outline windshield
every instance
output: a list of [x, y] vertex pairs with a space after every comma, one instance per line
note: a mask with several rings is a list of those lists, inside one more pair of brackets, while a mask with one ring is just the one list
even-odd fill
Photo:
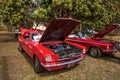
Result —
[[34, 32], [33, 34], [32, 32], [32, 41], [37, 41], [35, 42], [39, 41], [42, 35], [41, 36], [38, 32]]
[[81, 38], [89, 38], [94, 36], [95, 35], [89, 32], [78, 32], [78, 36]]

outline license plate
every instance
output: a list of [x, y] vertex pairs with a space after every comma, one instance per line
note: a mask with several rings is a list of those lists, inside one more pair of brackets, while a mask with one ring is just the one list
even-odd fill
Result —
[[67, 68], [71, 68], [71, 67], [75, 66], [75, 63], [70, 63], [72, 64], [68, 64], [67, 67]]

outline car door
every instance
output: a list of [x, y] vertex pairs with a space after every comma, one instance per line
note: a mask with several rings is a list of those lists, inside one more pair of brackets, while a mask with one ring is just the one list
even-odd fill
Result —
[[23, 47], [26, 53], [29, 55], [29, 48], [28, 50], [29, 46], [30, 37], [30, 33], [29, 32], [25, 32], [24, 35], [23, 43]]
[[26, 51], [31, 58], [33, 54], [33, 45], [31, 44], [33, 44], [32, 40], [32, 36], [33, 35], [29, 34], [29, 38], [30, 39], [26, 40], [25, 46], [26, 44]]
[[87, 47], [89, 47], [90, 43], [89, 39], [87, 38], [78, 38], [77, 41], [78, 43]]
[[91, 39], [91, 37], [94, 35], [88, 32], [78, 32], [79, 38], [79, 40], [80, 44], [85, 46], [88, 47], [92, 44]]

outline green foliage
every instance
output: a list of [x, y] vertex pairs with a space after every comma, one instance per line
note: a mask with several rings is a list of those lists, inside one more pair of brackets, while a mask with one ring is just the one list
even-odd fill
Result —
[[[83, 29], [90, 28], [94, 27], [97, 31], [103, 28], [104, 28], [104, 26], [112, 22], [120, 22], [120, 4], [119, 6], [120, 0], [2, 0], [2, 6], [0, 6], [1, 10], [0, 11], [0, 15], [2, 15], [2, 21], [7, 24], [25, 26], [31, 26], [33, 22], [34, 21], [38, 22], [43, 21], [48, 21], [53, 18], [56, 17], [68, 17], [77, 19], [81, 21], [81, 25], [84, 26]], [[1, 0], [0, 1], [1, 3]]]
[[43, 8], [39, 7], [38, 7], [34, 14], [35, 17], [41, 21], [46, 21], [47, 19], [47, 10]]
[[31, 17], [31, 13], [32, 9], [31, 6], [32, 8], [33, 4], [32, 0], [3, 0], [3, 2], [2, 6], [3, 4], [1, 12], [2, 16], [2, 21], [10, 26], [11, 24], [11, 26], [15, 26], [19, 25], [23, 26], [23, 24], [28, 24], [26, 23], [31, 21], [28, 19]]
[[[112, 3], [111, 6], [109, 2], [108, 4], [109, 1], [103, 2], [105, 1], [99, 0], [95, 0], [87, 1], [81, 0], [82, 1], [76, 4], [76, 8], [74, 8], [78, 11], [74, 14], [78, 16], [75, 16], [75, 18], [82, 20], [82, 24], [85, 28], [89, 27], [87, 28], [91, 27], [89, 28], [94, 27], [95, 27], [96, 30], [98, 30], [102, 28], [104, 28], [102, 27], [108, 24], [112, 21], [114, 9]], [[78, 0], [76, 0], [78, 1], [80, 0]], [[79, 6], [80, 5], [82, 6]]]
[[[119, 5], [119, 1], [117, 0], [112, 1], [106, 0], [40, 0], [41, 2], [39, 3], [41, 3], [39, 7], [42, 8], [43, 8], [43, 13], [45, 9], [46, 11], [47, 9], [47, 14], [46, 14], [48, 18], [46, 19], [50, 19], [54, 17], [69, 17], [77, 19], [81, 21], [82, 26], [85, 26], [82, 28], [90, 28], [94, 27], [97, 31], [101, 29], [102, 28], [104, 28], [104, 26], [112, 22], [116, 22], [116, 20], [115, 19], [120, 16], [120, 12], [118, 7]], [[117, 6], [117, 11], [116, 9]]]

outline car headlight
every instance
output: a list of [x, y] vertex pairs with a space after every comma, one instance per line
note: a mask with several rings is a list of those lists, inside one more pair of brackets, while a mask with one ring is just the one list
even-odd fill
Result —
[[51, 55], [47, 55], [49, 56], [46, 56], [45, 60], [47, 61], [51, 61], [52, 60], [52, 56]]
[[109, 48], [109, 46], [107, 46], [107, 51]]
[[86, 49], [83, 49], [83, 53], [86, 53]]

